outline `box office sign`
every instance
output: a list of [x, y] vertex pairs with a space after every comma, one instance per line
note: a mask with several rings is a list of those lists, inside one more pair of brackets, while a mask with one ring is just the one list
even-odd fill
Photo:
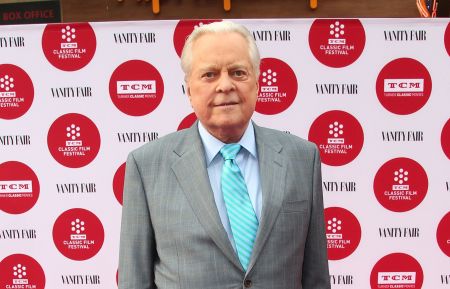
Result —
[[19, 24], [42, 23], [54, 23], [61, 22], [61, 18], [60, 1], [46, 0], [48, 1], [39, 1], [15, 3], [10, 3], [0, 4], [0, 24]]

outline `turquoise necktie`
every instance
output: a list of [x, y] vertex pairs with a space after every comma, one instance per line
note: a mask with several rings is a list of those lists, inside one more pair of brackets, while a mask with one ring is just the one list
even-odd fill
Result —
[[234, 143], [223, 146], [220, 152], [224, 158], [224, 162], [221, 179], [221, 186], [233, 237], [239, 259], [244, 269], [247, 270], [251, 255], [258, 227], [258, 221], [249, 197], [248, 190], [241, 172], [235, 161], [236, 156], [241, 148], [239, 144]]

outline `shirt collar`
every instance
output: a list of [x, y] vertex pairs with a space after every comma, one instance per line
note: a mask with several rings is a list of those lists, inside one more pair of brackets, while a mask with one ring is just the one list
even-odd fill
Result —
[[[198, 123], [198, 130], [202, 141], [204, 146], [207, 166], [209, 166], [213, 159], [218, 154], [220, 149], [226, 144], [216, 138], [209, 133], [199, 121]], [[249, 152], [252, 156], [257, 157], [256, 143], [255, 138], [253, 123], [249, 121], [249, 124], [242, 137], [238, 143]]]

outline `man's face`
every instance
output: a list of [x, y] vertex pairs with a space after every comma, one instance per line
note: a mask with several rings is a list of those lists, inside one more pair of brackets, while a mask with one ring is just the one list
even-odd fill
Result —
[[206, 129], [212, 134], [224, 142], [227, 136], [236, 142], [242, 136], [255, 109], [258, 89], [258, 83], [251, 64], [246, 40], [240, 34], [233, 32], [224, 32], [222, 33], [208, 33], [201, 36], [193, 43], [192, 52], [191, 72], [186, 79], [187, 89], [191, 104], [198, 118]]

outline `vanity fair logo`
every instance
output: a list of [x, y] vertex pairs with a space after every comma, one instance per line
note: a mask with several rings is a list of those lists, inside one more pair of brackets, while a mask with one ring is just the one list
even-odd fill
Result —
[[0, 231], [0, 240], [4, 240], [8, 239], [10, 240], [29, 239], [37, 239], [37, 233], [36, 229], [28, 229], [30, 228], [24, 229], [15, 228], [13, 229], [7, 229], [1, 228]]
[[395, 114], [404, 115], [410, 114], [415, 112], [422, 108], [427, 102], [430, 96], [432, 87], [432, 81], [429, 73], [426, 67], [418, 61], [410, 58], [400, 58], [392, 61], [385, 65], [378, 75], [376, 83], [376, 92], [379, 100], [382, 106], [389, 111]]
[[95, 193], [97, 192], [96, 183], [91, 182], [87, 182], [85, 183], [58, 183], [57, 182], [56, 187], [58, 194], [86, 194]]
[[78, 287], [80, 285], [97, 285], [95, 286], [101, 285], [101, 282], [100, 275], [61, 275], [61, 280], [63, 285], [74, 285]]
[[96, 48], [96, 37], [94, 31], [89, 23], [69, 23], [65, 24], [49, 24], [45, 27], [42, 38], [42, 46], [44, 54], [49, 62], [55, 67], [64, 71], [76, 71], [86, 66], [94, 56]]
[[149, 114], [158, 107], [162, 99], [164, 92], [164, 85], [163, 80], [158, 70], [151, 64], [141, 60], [131, 60], [121, 64], [116, 68], [111, 76], [109, 84], [109, 91], [112, 102], [121, 112], [131, 116], [141, 116]]
[[20, 117], [28, 111], [32, 104], [34, 97], [34, 87], [31, 79], [25, 71], [16, 65], [8, 64], [0, 64], [0, 119], [15, 119]]
[[152, 141], [158, 139], [160, 133], [156, 132], [150, 132], [146, 131], [144, 132], [119, 132], [117, 133], [118, 141], [121, 143], [134, 143], [139, 142], [144, 143]]
[[356, 182], [352, 181], [324, 181], [322, 182], [323, 190], [326, 192], [355, 192], [357, 188], [356, 186]]
[[191, 127], [195, 122], [197, 119], [195, 113], [190, 113], [192, 114], [187, 115], [180, 123], [177, 129], [177, 131]]
[[46, 281], [44, 271], [38, 262], [30, 256], [22, 254], [16, 254], [5, 257], [0, 263], [0, 273], [1, 271], [0, 286], [1, 289], [44, 289]]
[[98, 153], [100, 146], [100, 134], [95, 124], [87, 117], [83, 115], [75, 113], [71, 113], [63, 115], [54, 121], [49, 130], [47, 137], [48, 147], [51, 154], [56, 161], [62, 165], [71, 168], [77, 168], [85, 166], [95, 159]]
[[89, 98], [93, 96], [92, 89], [92, 87], [87, 86], [81, 87], [83, 86], [79, 86], [75, 87], [59, 87], [51, 88], [51, 94], [53, 98], [60, 98], [65, 99], [69, 98], [72, 99], [79, 98], [77, 99]]
[[354, 160], [360, 152], [363, 146], [364, 136], [362, 128], [357, 119], [347, 112], [336, 110], [323, 113], [312, 124], [309, 131], [308, 138], [311, 141], [317, 144], [319, 148], [322, 162], [328, 165], [335, 166], [339, 166], [344, 165]]
[[115, 33], [113, 34], [114, 40], [116, 44], [134, 44], [136, 43], [141, 44], [156, 43], [156, 34], [152, 32], [123, 32], [121, 33]]
[[351, 212], [343, 208], [337, 207], [330, 207], [325, 209], [324, 213], [325, 217], [328, 254], [329, 260], [339, 260], [347, 257], [355, 251], [359, 244], [361, 237], [361, 228], [358, 220]]
[[318, 19], [313, 22], [309, 32], [309, 45], [312, 52], [318, 61], [327, 66], [338, 68], [348, 66], [357, 60], [363, 52], [366, 38], [364, 29], [361, 23], [358, 19]]
[[443, 253], [449, 257], [450, 257], [450, 212], [448, 212], [441, 220], [438, 225], [437, 230], [436, 236], [438, 244]]
[[259, 92], [256, 105], [256, 111], [263, 114], [269, 115], [281, 113], [291, 106], [297, 94], [298, 85], [296, 75], [290, 66], [281, 60], [274, 58], [263, 58], [261, 61], [259, 81]]
[[385, 41], [407, 42], [416, 41], [426, 41], [427, 39], [427, 31], [425, 30], [418, 30], [404, 29], [402, 30], [384, 30], [384, 37]]
[[196, 28], [203, 25], [215, 22], [219, 22], [223, 20], [210, 20], [206, 19], [198, 20], [192, 19], [194, 20], [180, 20], [177, 24], [174, 31], [173, 36], [173, 41], [175, 50], [178, 56], [181, 57], [182, 50], [184, 46], [185, 42], [187, 38], [193, 31]]
[[33, 170], [23, 163], [15, 161], [9, 161], [0, 164], [0, 210], [12, 214], [20, 214], [28, 211], [34, 206], [38, 199], [40, 191], [40, 185], [37, 177]]
[[358, 93], [358, 84], [354, 83], [317, 83], [315, 84], [316, 94], [321, 95], [357, 95]]
[[444, 153], [450, 161], [450, 117], [445, 124], [442, 130], [441, 135], [441, 146]]
[[428, 178], [426, 173], [422, 166], [414, 160], [407, 158], [395, 158], [382, 165], [375, 176], [373, 185], [376, 198], [381, 205], [390, 211], [399, 212], [403, 212], [411, 210], [418, 206], [426, 196], [428, 188]]
[[373, 268], [370, 277], [371, 289], [421, 289], [423, 282], [423, 271], [418, 261], [409, 255], [402, 253], [392, 253], [380, 259]]
[[31, 145], [31, 136], [29, 135], [0, 135], [0, 146], [24, 146]]
[[75, 208], [64, 212], [56, 220], [53, 227], [53, 236], [54, 244], [61, 254], [70, 259], [75, 260], [86, 260], [96, 255], [102, 247], [104, 239], [104, 232], [103, 225], [95, 214], [87, 210], [79, 208]]
[[354, 276], [352, 275], [347, 275], [337, 274], [339, 275], [330, 274], [330, 281], [331, 285], [353, 285], [354, 281]]
[[410, 131], [402, 130], [393, 130], [389, 131], [381, 131], [382, 141], [387, 142], [423, 142], [424, 140], [424, 132], [422, 131], [416, 131], [408, 130]]
[[255, 30], [251, 32], [255, 41], [261, 42], [260, 41], [286, 42], [290, 42], [291, 40], [291, 31], [289, 30], [274, 30], [270, 29], [272, 30]]
[[8, 48], [25, 47], [25, 37], [21, 36], [9, 36], [7, 37], [0, 37], [0, 48]]

